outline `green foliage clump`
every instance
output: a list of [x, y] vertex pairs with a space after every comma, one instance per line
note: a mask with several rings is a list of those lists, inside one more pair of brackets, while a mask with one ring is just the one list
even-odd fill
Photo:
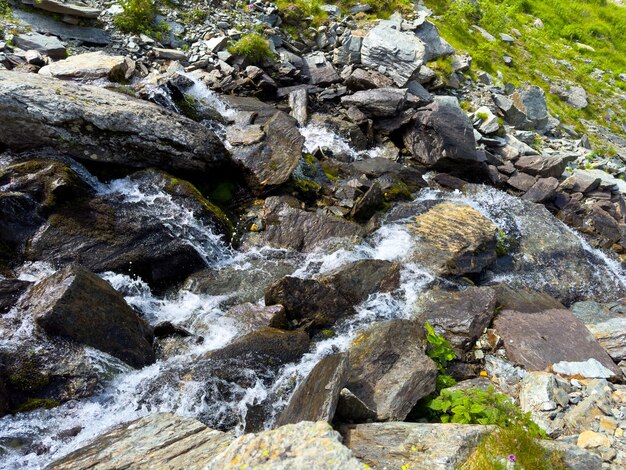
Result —
[[291, 26], [301, 26], [302, 23], [309, 22], [315, 26], [319, 26], [326, 20], [327, 16], [326, 12], [321, 7], [324, 3], [319, 0], [277, 0], [276, 5], [282, 18], [286, 25]]
[[[0, 18], [11, 15], [10, 14], [10, 7], [8, 1], [9, 0], [0, 0]], [[4, 38], [4, 30], [0, 29], [0, 39]]]
[[427, 322], [425, 326], [427, 334], [426, 337], [427, 346], [426, 353], [435, 363], [438, 369], [438, 373], [436, 385], [437, 392], [453, 385], [457, 382], [448, 374], [446, 369], [449, 362], [455, 359], [456, 355], [449, 342], [443, 337], [437, 334], [433, 327]]
[[244, 35], [228, 49], [231, 54], [243, 56], [249, 63], [256, 65], [262, 65], [266, 59], [272, 59], [274, 55], [267, 39], [256, 33], [252, 33]]
[[159, 37], [169, 29], [168, 25], [164, 22], [159, 25], [155, 25], [155, 19], [157, 12], [157, 6], [154, 0], [120, 0], [123, 11], [114, 17], [114, 25], [120, 30], [124, 32], [142, 34]]
[[515, 426], [520, 426], [533, 438], [546, 438], [545, 432], [531, 420], [529, 413], [524, 413], [515, 405], [511, 402], [508, 396], [496, 392], [491, 385], [487, 391], [477, 388], [473, 388], [465, 390], [453, 390], [445, 389], [441, 391], [439, 396], [430, 402], [428, 407], [437, 414], [442, 423], [448, 423], [494, 425], [504, 428]]
[[525, 428], [516, 425], [508, 428], [502, 428], [488, 435], [479, 445], [468, 459], [459, 469], [464, 470], [503, 470], [511, 468], [518, 470], [526, 469], [541, 470], [563, 470], [567, 468], [562, 459], [562, 455], [558, 452], [546, 450]]
[[450, 77], [454, 71], [453, 64], [453, 59], [450, 55], [445, 57], [440, 57], [433, 61], [428, 63], [427, 65], [441, 76], [446, 79]]
[[61, 404], [57, 401], [49, 399], [40, 399], [36, 398], [34, 399], [30, 399], [18, 407], [15, 411], [18, 412], [24, 412], [31, 411], [42, 408], [48, 409], [55, 408]]
[[504, 231], [498, 228], [496, 232], [496, 253], [498, 257], [506, 256], [509, 252], [510, 248], [510, 241], [508, 237]]
[[183, 12], [181, 15], [181, 19], [182, 19], [184, 23], [203, 24], [207, 20], [208, 16], [208, 12], [204, 10], [194, 9], [195, 10]]
[[413, 3], [409, 0], [341, 0], [337, 3], [344, 11], [348, 11], [352, 7], [356, 5], [366, 5], [371, 7], [371, 12], [377, 17], [382, 18], [386, 18], [396, 11], [403, 11], [410, 7]]

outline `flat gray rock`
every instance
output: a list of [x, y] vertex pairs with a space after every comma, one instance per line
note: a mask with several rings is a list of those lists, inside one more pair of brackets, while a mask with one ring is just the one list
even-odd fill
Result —
[[87, 45], [100, 46], [106, 46], [111, 42], [109, 34], [105, 31], [99, 28], [94, 27], [76, 26], [70, 25], [56, 21], [53, 18], [37, 13], [14, 9], [11, 14], [23, 23], [32, 27], [33, 30], [42, 33], [48, 33], [57, 36], [62, 40], [77, 40], [82, 42]]
[[29, 32], [17, 34], [13, 39], [13, 43], [15, 46], [25, 50], [34, 50], [55, 60], [62, 59], [67, 56], [66, 46], [54, 36], [43, 35], [36, 32]]

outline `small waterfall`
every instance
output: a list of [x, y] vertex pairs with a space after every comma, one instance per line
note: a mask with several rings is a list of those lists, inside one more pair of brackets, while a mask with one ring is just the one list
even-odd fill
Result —
[[382, 149], [375, 147], [371, 149], [360, 151], [355, 150], [346, 139], [340, 136], [328, 128], [324, 126], [316, 124], [310, 124], [299, 129], [305, 140], [305, 150], [310, 153], [314, 153], [318, 149], [328, 149], [335, 155], [340, 155], [351, 160], [361, 160], [367, 158], [374, 158], [382, 156]]

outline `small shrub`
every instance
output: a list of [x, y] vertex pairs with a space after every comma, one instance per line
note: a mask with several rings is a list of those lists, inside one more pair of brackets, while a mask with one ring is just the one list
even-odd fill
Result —
[[484, 112], [480, 112], [476, 114], [476, 117], [482, 121], [483, 121], [487, 120], [489, 116], [488, 113]]
[[508, 237], [504, 231], [498, 228], [496, 232], [496, 253], [498, 257], [501, 257], [507, 255], [510, 249], [510, 241]]
[[271, 59], [274, 55], [270, 47], [268, 40], [255, 33], [243, 35], [241, 38], [228, 49], [231, 54], [243, 56], [249, 63], [256, 65], [262, 65], [265, 59]]
[[207, 20], [208, 16], [208, 12], [204, 10], [194, 9], [194, 10], [182, 13], [181, 18], [184, 23], [201, 24]]
[[441, 391], [439, 396], [429, 403], [428, 407], [438, 415], [441, 423], [448, 423], [494, 425], [504, 428], [515, 426], [521, 426], [533, 438], [546, 438], [545, 433], [531, 419], [529, 413], [524, 413], [515, 405], [511, 402], [508, 396], [496, 392], [492, 386], [487, 391], [477, 388], [473, 388], [465, 390], [452, 390], [445, 389]]
[[442, 76], [446, 78], [450, 77], [454, 71], [453, 64], [452, 66], [453, 60], [452, 56], [448, 56], [444, 57], [439, 57], [434, 61], [427, 64], [430, 68], [437, 72]]
[[155, 27], [155, 20], [157, 9], [154, 0], [120, 0], [120, 4], [123, 8], [123, 12], [117, 15], [114, 19], [114, 24], [119, 30], [129, 33], [140, 33], [148, 35], [154, 35], [164, 31], [167, 27], [163, 25], [159, 27]]
[[288, 26], [302, 26], [302, 22], [310, 22], [314, 25], [318, 26], [323, 23], [327, 16], [326, 12], [321, 7], [323, 3], [321, 0], [277, 0], [276, 5], [283, 20]]

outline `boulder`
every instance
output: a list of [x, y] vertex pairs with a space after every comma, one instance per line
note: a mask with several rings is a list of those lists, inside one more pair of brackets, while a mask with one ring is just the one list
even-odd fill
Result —
[[265, 305], [283, 305], [285, 309], [284, 315], [277, 315], [272, 321], [273, 326], [285, 328], [297, 327], [312, 331], [330, 327], [340, 320], [355, 313], [354, 306], [363, 301], [371, 294], [378, 292], [388, 292], [398, 288], [400, 280], [400, 268], [397, 263], [381, 260], [360, 260], [339, 268], [323, 276], [319, 280], [298, 278], [288, 276], [269, 287], [265, 294]]
[[626, 308], [624, 308], [623, 302], [617, 302], [609, 304], [601, 304], [591, 301], [585, 301], [574, 304], [571, 308], [574, 315], [581, 320], [602, 346], [611, 356], [615, 362], [626, 360]]
[[384, 208], [384, 195], [383, 190], [378, 182], [374, 182], [370, 188], [366, 191], [364, 195], [357, 200], [350, 214], [353, 219], [362, 222], [366, 222], [378, 211]]
[[483, 332], [490, 324], [495, 313], [496, 301], [496, 294], [494, 290], [488, 287], [470, 287], [462, 291], [428, 291], [419, 298], [414, 309], [414, 317], [419, 324], [429, 323], [437, 332], [445, 337], [457, 351], [459, 357], [465, 352], [469, 351]]
[[207, 461], [222, 451], [235, 437], [231, 434], [211, 429], [195, 419], [182, 417], [169, 413], [155, 413], [117, 427], [101, 435], [85, 446], [52, 463], [46, 468], [51, 469], [84, 470], [92, 468], [149, 468], [160, 467], [175, 470], [206, 468]]
[[360, 461], [372, 468], [382, 468], [394, 469], [407, 468], [441, 470], [460, 468], [485, 436], [494, 430], [491, 426], [452, 424], [434, 424], [398, 422], [396, 423], [374, 423], [350, 425], [341, 427], [340, 431], [344, 437], [344, 443]]
[[544, 129], [548, 123], [549, 116], [545, 100], [545, 95], [542, 89], [536, 86], [525, 86], [519, 88], [509, 97], [502, 95], [495, 95], [494, 100], [497, 106], [503, 111], [506, 121], [513, 126], [519, 129]]
[[[375, 421], [391, 421], [404, 420], [418, 400], [435, 391], [435, 381], [437, 374], [437, 366], [424, 352], [425, 348], [423, 328], [408, 320], [391, 320], [378, 323], [358, 335], [352, 343], [349, 349], [351, 371], [347, 380], [346, 388], [375, 413]], [[346, 414], [347, 410], [343, 409], [339, 413], [345, 418], [352, 418]]]
[[287, 182], [298, 165], [303, 151], [304, 138], [297, 129], [297, 120], [282, 112], [276, 112], [262, 127], [265, 137], [262, 142], [242, 147], [236, 147], [233, 151], [233, 160], [245, 169], [250, 186], [259, 190], [263, 190]]
[[417, 237], [413, 260], [423, 265], [435, 273], [441, 275], [447, 274], [460, 276], [472, 273], [478, 273], [496, 261], [496, 226], [487, 218], [471, 207], [466, 205], [446, 202], [437, 205], [425, 213], [416, 217], [409, 227]]
[[271, 320], [276, 316], [284, 315], [284, 308], [282, 305], [262, 306], [250, 303], [246, 303], [232, 307], [224, 314], [224, 318], [229, 318], [233, 320], [238, 331], [247, 334], [270, 326]]
[[363, 234], [363, 229], [356, 223], [347, 221], [341, 218], [320, 213], [306, 211], [291, 205], [289, 201], [279, 197], [270, 197], [265, 200], [263, 211], [263, 219], [266, 226], [264, 231], [260, 233], [258, 239], [249, 241], [262, 245], [269, 245], [278, 248], [290, 248], [298, 251], [309, 252], [324, 243], [334, 239], [358, 240]]
[[547, 178], [539, 178], [529, 190], [522, 197], [522, 199], [537, 203], [545, 203], [551, 201], [556, 194], [556, 191], [559, 185], [559, 180], [553, 177]]
[[356, 68], [345, 81], [345, 85], [352, 91], [356, 91], [383, 88], [389, 88], [395, 84], [391, 79], [379, 72], [371, 70], [365, 70], [361, 68]]
[[437, 27], [430, 21], [426, 20], [415, 30], [414, 34], [423, 42], [425, 49], [425, 56], [424, 61], [427, 62], [433, 61], [440, 57], [454, 54], [455, 50], [448, 42], [439, 35]]
[[405, 132], [404, 139], [405, 144], [413, 156], [419, 163], [435, 170], [442, 171], [472, 179], [480, 178], [482, 173], [486, 171], [485, 156], [476, 151], [476, 143], [471, 122], [468, 117], [461, 109], [456, 98], [449, 96], [436, 96], [431, 104], [419, 109], [416, 114], [414, 127], [410, 128]]
[[34, 234], [39, 226], [44, 223], [45, 219], [38, 213], [38, 204], [27, 194], [11, 192], [0, 192], [0, 218], [3, 222], [0, 225], [0, 273], [8, 273], [10, 265], [17, 265], [23, 261], [23, 254], [25, 246], [30, 237]]
[[363, 40], [361, 51], [361, 60], [362, 64], [375, 70], [383, 67], [386, 74], [400, 87], [405, 86], [426, 60], [427, 54], [425, 45], [418, 37], [412, 34], [402, 32], [398, 21], [384, 20], [370, 30]]
[[525, 313], [512, 310], [502, 310], [495, 319], [493, 325], [498, 335], [502, 338], [508, 358], [515, 363], [523, 366], [528, 370], [542, 371], [560, 361], [585, 361], [591, 358], [596, 360], [615, 374], [619, 378], [623, 377], [621, 371], [587, 329], [584, 324], [573, 315], [570, 311], [562, 309], [550, 309], [532, 313]]
[[340, 392], [344, 386], [349, 373], [349, 361], [346, 353], [339, 353], [327, 357], [321, 360], [298, 387], [290, 399], [288, 405], [281, 413], [276, 421], [276, 425], [295, 424], [302, 421], [321, 421], [332, 422], [338, 402]]
[[557, 437], [562, 433], [563, 423], [562, 419], [555, 419], [552, 412], [559, 406], [562, 408], [568, 407], [570, 398], [569, 393], [574, 391], [572, 386], [567, 381], [547, 372], [528, 372], [521, 382], [519, 398], [522, 411], [526, 413], [531, 413], [532, 420], [539, 425], [550, 437]]
[[139, 368], [154, 362], [155, 357], [152, 347], [152, 335], [146, 322], [140, 318], [125, 301], [123, 297], [105, 281], [80, 266], [70, 265], [60, 270], [35, 285], [21, 301], [20, 307], [33, 315], [35, 321], [48, 335], [63, 337], [108, 353], [135, 367]]
[[229, 160], [223, 145], [215, 134], [202, 125], [156, 105], [99, 87], [52, 79], [40, 75], [0, 71], [0, 126], [4, 131], [0, 136], [0, 143], [14, 150], [22, 150], [49, 147], [83, 160], [93, 162], [110, 163], [133, 168], [157, 167], [176, 172], [204, 172], [225, 165]]
[[43, 67], [39, 70], [39, 74], [65, 80], [93, 80], [105, 78], [115, 82], [122, 82], [130, 79], [135, 69], [135, 64], [133, 60], [124, 56], [112, 56], [100, 51], [71, 56], [66, 59], [52, 63]]
[[[54, 36], [43, 35], [33, 31], [15, 35], [12, 41], [13, 45], [24, 50], [35, 50], [39, 52], [43, 55], [47, 56], [54, 60], [64, 59], [67, 54], [65, 45]], [[15, 78], [19, 80], [20, 74]]]
[[406, 102], [407, 96], [407, 90], [394, 88], [377, 88], [379, 89], [358, 91], [352, 95], [342, 97], [341, 101], [344, 106], [355, 106], [366, 115], [370, 117], [392, 117], [397, 115], [403, 108]]
[[53, 213], [29, 242], [25, 251], [25, 257], [30, 260], [50, 262], [58, 266], [76, 262], [94, 272], [112, 271], [119, 272], [133, 272], [154, 287], [161, 288], [182, 280], [188, 275], [205, 267], [206, 261], [194, 247], [185, 242], [164, 223], [145, 211], [139, 205], [103, 197], [96, 197], [61, 208]]
[[304, 469], [327, 469], [362, 470], [363, 466], [352, 455], [349, 449], [340, 444], [341, 437], [327, 422], [305, 422], [286, 425], [274, 430], [266, 431], [255, 434], [246, 434], [236, 439], [221, 453], [204, 465], [207, 470], [220, 470], [234, 468], [248, 468], [281, 470]]
[[309, 77], [309, 83], [312, 85], [328, 85], [340, 81], [340, 78], [332, 64], [328, 62], [322, 52], [315, 52], [304, 57], [304, 62], [303, 73]]
[[526, 156], [522, 156], [513, 163], [518, 170], [528, 174], [545, 178], [560, 178], [571, 158], [565, 157], [559, 155], [545, 156], [539, 155], [535, 156], [530, 155]]
[[33, 3], [34, 7], [48, 12], [88, 19], [93, 19], [98, 18], [102, 10], [84, 5], [74, 3], [64, 0], [39, 0]]

